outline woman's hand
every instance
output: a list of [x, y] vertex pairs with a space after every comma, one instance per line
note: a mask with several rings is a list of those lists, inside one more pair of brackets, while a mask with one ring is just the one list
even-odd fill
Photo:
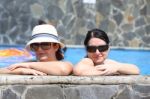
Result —
[[118, 74], [119, 67], [115, 64], [102, 64], [104, 65], [99, 65], [94, 67], [99, 71], [101, 71], [101, 75], [111, 75]]
[[17, 74], [28, 75], [32, 75], [39, 76], [37, 75], [44, 76], [48, 74], [32, 69], [26, 68], [25, 68], [18, 68], [14, 70], [13, 69], [12, 74]]
[[10, 65], [7, 69], [11, 70], [11, 71], [18, 68], [30, 68], [29, 64], [31, 63], [17, 63], [15, 64]]

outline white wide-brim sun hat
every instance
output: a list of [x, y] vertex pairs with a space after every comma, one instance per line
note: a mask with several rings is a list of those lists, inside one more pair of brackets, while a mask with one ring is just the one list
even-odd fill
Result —
[[60, 42], [57, 31], [55, 27], [49, 24], [41, 24], [43, 25], [38, 25], [33, 28], [31, 40], [26, 44], [26, 48], [27, 50], [31, 50], [30, 47], [31, 44], [34, 43], [51, 42], [54, 43], [58, 43], [62, 49], [63, 48], [66, 46], [61, 42]]

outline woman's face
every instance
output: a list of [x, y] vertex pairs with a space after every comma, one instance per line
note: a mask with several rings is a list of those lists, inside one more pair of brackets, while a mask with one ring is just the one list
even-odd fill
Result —
[[97, 38], [91, 38], [88, 43], [88, 47], [89, 46], [99, 47], [94, 51], [96, 52], [92, 52], [88, 51], [87, 52], [88, 57], [92, 59], [95, 65], [102, 64], [107, 57], [108, 55], [108, 49], [104, 51], [99, 51], [98, 48], [102, 48], [97, 46], [102, 46], [107, 45], [105, 41], [101, 39]]
[[[59, 47], [59, 46], [60, 45], [51, 43], [49, 44], [40, 43], [40, 47], [37, 47], [39, 48], [34, 51], [36, 55], [37, 60], [40, 61], [53, 61], [58, 60], [56, 58], [56, 54], [55, 54]], [[42, 46], [44, 47], [42, 49], [41, 45]], [[43, 45], [41, 44], [45, 44]]]

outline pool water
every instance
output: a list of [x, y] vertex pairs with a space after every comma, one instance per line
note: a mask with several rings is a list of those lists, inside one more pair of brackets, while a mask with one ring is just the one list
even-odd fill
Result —
[[[149, 59], [150, 55], [150, 50], [141, 50], [125, 49], [111, 49], [109, 53], [109, 54], [108, 58], [121, 62], [125, 63], [129, 63], [137, 65], [140, 69], [141, 70], [141, 74], [144, 75], [149, 75], [150, 73], [150, 68], [149, 70], [150, 63]], [[65, 53], [65, 59], [63, 59], [71, 62], [75, 65], [78, 62], [83, 58], [85, 57], [86, 53], [85, 49], [83, 48], [70, 47], [68, 48], [67, 49]], [[0, 67], [5, 67], [11, 65], [11, 64], [20, 62], [27, 61], [34, 59], [35, 59], [35, 57], [33, 53], [30, 54], [33, 54], [29, 57], [30, 56], [18, 56], [4, 57], [0, 57]], [[0, 50], [14, 48], [16, 48], [20, 50], [23, 50], [24, 46], [17, 45], [13, 46], [8, 45], [4, 45], [0, 47]]]

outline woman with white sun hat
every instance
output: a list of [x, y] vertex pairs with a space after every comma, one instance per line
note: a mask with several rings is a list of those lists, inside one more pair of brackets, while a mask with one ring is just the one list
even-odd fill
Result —
[[69, 75], [72, 71], [72, 64], [69, 62], [61, 61], [64, 57], [64, 56], [61, 49], [65, 47], [65, 45], [61, 42], [59, 40], [58, 34], [56, 28], [53, 26], [49, 24], [41, 24], [43, 25], [38, 25], [33, 28], [31, 40], [26, 44], [26, 48], [27, 50], [35, 52], [36, 57], [37, 61], [35, 62], [31, 62], [17, 63], [12, 65], [7, 68], [6, 67], [3, 71], [1, 70], [0, 69], [0, 73], [19, 74], [23, 74], [40, 75]]

